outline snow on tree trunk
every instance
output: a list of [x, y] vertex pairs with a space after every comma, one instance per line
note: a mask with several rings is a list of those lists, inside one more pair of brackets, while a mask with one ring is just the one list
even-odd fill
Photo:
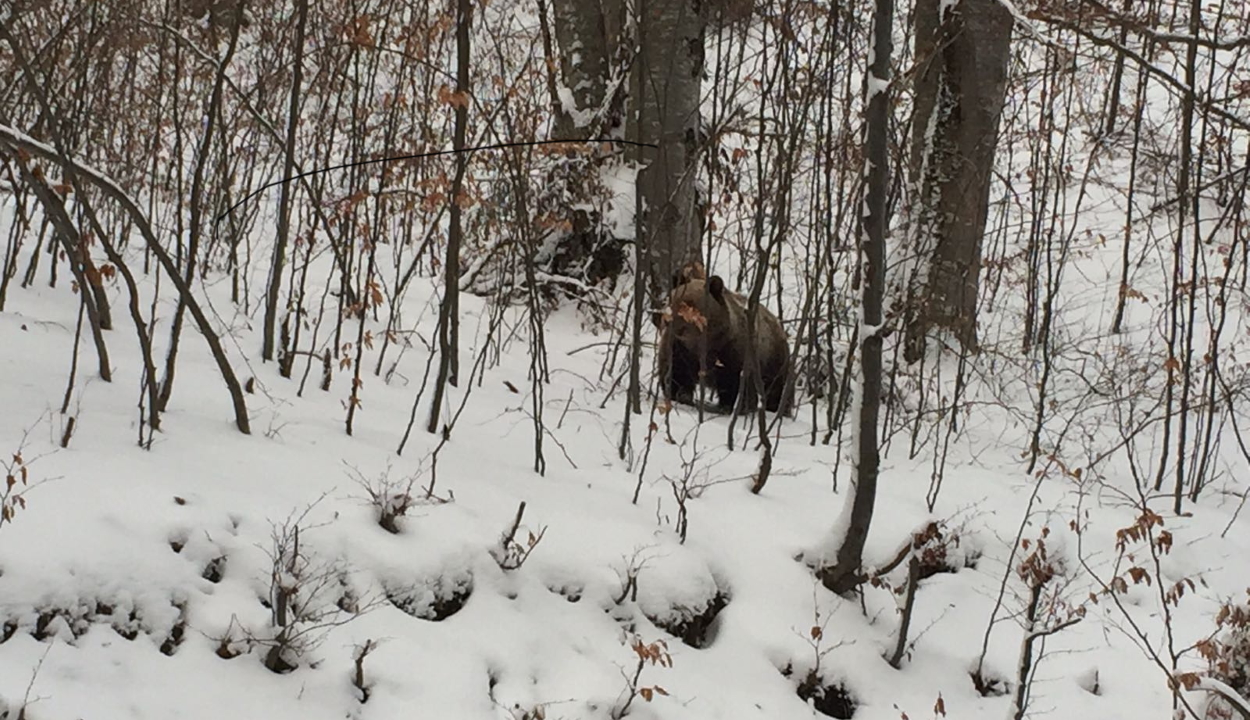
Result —
[[917, 253], [922, 266], [908, 273], [910, 285], [905, 358], [912, 363], [924, 353], [925, 337], [932, 327], [947, 329], [967, 350], [976, 348], [976, 312], [982, 244], [988, 213], [989, 191], [1001, 112], [1004, 104], [1013, 17], [999, 0], [919, 0], [915, 9], [915, 27], [917, 67], [910, 175], [918, 194], [909, 254]]
[[637, 136], [643, 142], [659, 144], [659, 148], [644, 155], [651, 160], [638, 175], [638, 190], [643, 200], [643, 215], [639, 240], [644, 243], [650, 267], [650, 296], [657, 301], [666, 293], [672, 273], [689, 261], [698, 258], [701, 221], [696, 212], [695, 171], [698, 138], [700, 88], [704, 65], [704, 18], [700, 12], [700, 0], [641, 0], [638, 6], [640, 56], [635, 65], [639, 74], [636, 82]]
[[564, 83], [558, 90], [562, 114], [557, 120], [560, 137], [582, 137], [593, 123], [595, 117], [604, 105], [608, 79], [611, 75], [611, 63], [619, 38], [624, 10], [622, 0], [553, 0], [555, 36], [560, 48], [561, 73]]
[[890, 85], [892, 48], [893, 0], [876, 0], [868, 73], [865, 84], [866, 123], [864, 144], [866, 197], [862, 209], [860, 235], [861, 300], [857, 349], [858, 358], [851, 383], [852, 401], [851, 481], [848, 496], [833, 530], [839, 534], [830, 538], [838, 545], [835, 563], [818, 572], [823, 584], [834, 593], [844, 594], [860, 583], [863, 552], [873, 514], [879, 466], [878, 421], [881, 394], [883, 309], [885, 290], [886, 233], [888, 228], [887, 199], [889, 184], [888, 126], [890, 117]]

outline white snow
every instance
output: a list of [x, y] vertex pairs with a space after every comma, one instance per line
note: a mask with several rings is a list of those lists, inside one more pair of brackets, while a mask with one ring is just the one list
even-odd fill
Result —
[[572, 90], [562, 83], [557, 83], [556, 87], [557, 95], [560, 101], [562, 110], [573, 119], [574, 123], [577, 127], [587, 127], [595, 116], [595, 108], [579, 108]]
[[869, 103], [879, 94], [884, 93], [888, 90], [890, 82], [888, 78], [880, 78], [874, 75], [869, 74], [866, 79], [867, 83], [865, 104]]
[[[879, 567], [924, 522], [944, 518], [960, 535], [947, 560], [959, 571], [927, 577], [918, 587], [908, 655], [900, 671], [885, 663], [899, 629], [899, 597], [887, 589], [866, 587], [863, 602], [835, 597], [820, 587], [807, 563], [831, 560], [846, 533], [857, 436], [812, 445], [810, 406], [782, 425], [773, 477], [758, 497], [748, 490], [758, 457], [753, 441], [725, 449], [726, 417], [711, 417], [697, 434], [695, 411], [680, 405], [664, 420], [642, 467], [649, 414], [632, 417], [632, 463], [617, 458], [624, 395], [599, 373], [615, 337], [564, 307], [545, 321], [552, 380], [545, 392], [547, 474], [535, 475], [523, 309], [509, 310], [507, 327], [521, 328], [482, 381], [450, 389], [450, 409], [472, 392], [434, 471], [430, 456], [440, 440], [417, 427], [402, 457], [395, 454], [430, 355], [419, 341], [406, 349], [393, 376], [364, 373], [363, 401], [352, 437], [342, 431], [351, 372], [337, 370], [329, 393], [282, 378], [259, 358], [259, 322], [233, 307], [219, 274], [195, 284], [241, 378], [255, 377], [257, 392], [246, 395], [255, 434], [238, 434], [217, 369], [200, 342], [184, 336], [171, 405], [151, 450], [136, 448], [140, 364], [121, 284], [108, 284], [117, 328], [106, 334], [116, 377], [110, 384], [93, 377], [94, 349], [84, 340], [70, 410], [77, 424], [67, 450], [58, 446], [67, 418], [58, 412], [65, 389], [78, 303], [65, 280], [49, 289], [43, 272], [29, 288], [10, 287], [0, 327], [0, 461], [21, 450], [32, 485], [11, 521], [0, 526], [0, 716], [27, 705], [30, 720], [271, 718], [275, 720], [477, 718], [609, 718], [639, 661], [630, 643], [665, 641], [673, 666], [645, 665], [640, 682], [668, 693], [632, 703], [630, 717], [690, 720], [807, 718], [817, 716], [794, 692], [799, 678], [818, 665], [823, 679], [844, 684], [860, 703], [856, 720], [929, 717], [939, 696], [950, 718], [1002, 717], [1010, 696], [981, 697], [969, 680], [992, 616], [985, 675], [1014, 681], [1024, 629], [1017, 532], [1033, 543], [1049, 527], [1048, 548], [1064, 569], [1058, 599], [1088, 610], [1081, 623], [1047, 637], [1032, 690], [1034, 716], [1124, 719], [1164, 717], [1172, 706], [1166, 680], [1126, 621], [1139, 623], [1157, 650], [1164, 642], [1158, 585], [1133, 585], [1113, 601], [1088, 602], [1100, 579], [1150, 561], [1140, 545], [1117, 554], [1114, 534], [1135, 521], [1132, 474], [1118, 455], [1077, 478], [1042, 460], [1043, 480], [1023, 469], [1038, 378], [1034, 367], [987, 353], [975, 368], [935, 509], [925, 506], [936, 462], [931, 445], [912, 458], [904, 429], [888, 439], [865, 563]], [[1217, 486], [1185, 516], [1163, 518], [1176, 543], [1160, 560], [1158, 582], [1201, 581], [1170, 613], [1178, 649], [1209, 636], [1220, 604], [1245, 597], [1250, 514], [1236, 515], [1248, 477], [1231, 437], [1222, 437]], [[1087, 360], [1127, 356], [1116, 387], [1099, 388], [1100, 399], [1126, 389], [1154, 398], [1149, 371], [1156, 308], [1135, 304], [1122, 337], [1107, 338], [1104, 319], [1118, 282], [1118, 246], [1095, 239], [1122, 224], [1119, 189], [1098, 187], [1083, 212], [1071, 272], [1056, 302], [1069, 312], [1057, 333]], [[1079, 468], [1119, 439], [1111, 410], [1086, 407], [1071, 385], [1059, 385], [1052, 396], [1060, 410], [1042, 435], [1047, 451], [1070, 431], [1066, 464]], [[276, 675], [261, 664], [274, 637], [275, 576], [285, 588], [299, 587], [290, 611], [308, 634], [296, 670]], [[388, 533], [351, 469], [368, 478], [414, 476], [416, 502]], [[634, 167], [612, 166], [601, 177], [613, 195], [602, 216], [620, 238], [632, 235]], [[490, 305], [468, 295], [462, 298], [462, 368], [485, 349]], [[541, 537], [521, 569], [504, 571], [492, 555], [523, 501], [527, 504], [516, 540]], [[440, 278], [423, 278], [404, 302], [405, 318], [429, 339]], [[727, 601], [700, 648], [687, 645], [662, 627], [699, 614], [719, 595]], [[1021, 304], [1015, 288], [982, 318], [985, 334], [1016, 338]], [[701, 490], [688, 499], [689, 540], [679, 543], [673, 486], [693, 457]], [[301, 566], [273, 565], [275, 527], [299, 518]], [[166, 287], [157, 308], [156, 355], [162, 360], [173, 303]], [[1159, 267], [1148, 257], [1132, 280], [1157, 303]], [[1205, 676], [1185, 697], [1195, 704], [1232, 689]], [[377, 642], [363, 662], [368, 702], [353, 684], [359, 648]], [[858, 415], [863, 383], [856, 363], [848, 418]], [[916, 391], [902, 378], [898, 412], [915, 410]], [[938, 384], [950, 388], [951, 360], [934, 353]], [[857, 302], [849, 317], [864, 338], [886, 328], [865, 324]], [[1013, 205], [1011, 249], [1019, 249], [1023, 210]], [[1107, 176], [1122, 183], [1128, 162], [1109, 157]], [[12, 199], [0, 194], [0, 230], [10, 228]], [[801, 253], [788, 248], [786, 272], [805, 273]], [[1011, 177], [1027, 190], [1017, 157], [1003, 158]], [[918, 249], [908, 246], [890, 267], [909, 269]], [[581, 118], [568, 88], [557, 88], [565, 110]], [[717, 266], [727, 278], [740, 264], [736, 251]], [[468, 595], [462, 608], [441, 620], [447, 601]], [[1197, 672], [1205, 665], [1191, 652], [1178, 669]], [[725, 210], [722, 232], [730, 236], [740, 219]], [[424, 502], [421, 488], [432, 482], [440, 502]], [[428, 390], [417, 407], [418, 426], [429, 410]], [[783, 302], [794, 306], [797, 283], [789, 282]], [[885, 578], [901, 588], [905, 566]], [[868, 77], [869, 97], [887, 81]], [[363, 353], [371, 370], [377, 347]]]

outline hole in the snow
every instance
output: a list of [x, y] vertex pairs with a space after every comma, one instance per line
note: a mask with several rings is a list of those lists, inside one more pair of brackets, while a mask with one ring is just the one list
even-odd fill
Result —
[[1093, 695], [1097, 696], [1102, 695], [1102, 691], [1099, 671], [1095, 666], [1078, 675], [1075, 679], [1079, 687]]
[[284, 649], [281, 645], [271, 647], [265, 658], [264, 663], [265, 667], [276, 674], [286, 674], [297, 669], [298, 665], [291, 662], [286, 659]]
[[409, 615], [431, 621], [442, 621], [455, 614], [463, 608], [473, 591], [473, 584], [471, 575], [466, 574], [454, 580], [440, 577], [419, 587], [387, 591], [387, 598], [397, 608]]
[[0, 628], [0, 644], [6, 642], [13, 637], [16, 633], [18, 626], [17, 622], [13, 620], [9, 620], [4, 623], [2, 628]]
[[471, 587], [467, 586], [457, 589], [447, 596], [438, 597], [430, 607], [430, 614], [427, 618], [434, 621], [441, 621], [455, 614], [463, 608], [471, 593]]
[[1004, 678], [986, 673], [985, 671], [973, 671], [970, 675], [975, 688], [982, 697], [999, 696], [1006, 695], [1009, 691], [1009, 684]]
[[58, 616], [55, 610], [48, 610], [43, 612], [38, 616], [33, 634], [34, 639], [42, 641], [47, 639], [49, 635], [49, 628]]
[[570, 603], [577, 603], [582, 597], [582, 588], [574, 586], [563, 586], [548, 588], [553, 592], [562, 596]]
[[359, 603], [359, 599], [355, 591], [350, 585], [346, 576], [340, 575], [339, 580], [340, 590], [340, 594], [336, 604], [339, 609], [348, 613], [355, 614], [360, 612]]
[[235, 648], [233, 639], [229, 635], [221, 638], [214, 653], [220, 658], [229, 660], [239, 656], [242, 652]]
[[684, 644], [697, 649], [707, 648], [714, 638], [714, 622], [722, 610], [729, 604], [729, 595], [721, 590], [717, 590], [716, 594], [705, 602], [702, 608], [693, 609], [682, 606], [675, 607], [667, 617], [647, 617], [658, 627], [679, 638]]
[[170, 656], [174, 655], [185, 637], [186, 623], [184, 619], [180, 618], [176, 624], [172, 627], [169, 635], [163, 642], [160, 648], [160, 652], [166, 656]]
[[[114, 631], [124, 638], [131, 641], [135, 640], [138, 636], [141, 628], [137, 611], [132, 609], [126, 617], [118, 617], [114, 616], [110, 624]], [[114, 614], [110, 611], [110, 615]]]
[[[798, 685], [796, 690], [798, 697], [806, 702], [823, 715], [840, 720], [850, 720], [859, 705], [843, 684], [825, 681], [813, 670], [807, 673]], [[788, 677], [792, 675], [792, 668], [787, 665], [782, 674]]]
[[175, 553], [180, 553], [185, 546], [185, 540], [176, 539], [172, 539], [168, 542], [171, 548]]
[[224, 571], [226, 560], [226, 556], [219, 556], [210, 561], [206, 566], [201, 576], [210, 582], [215, 584], [220, 582], [224, 575]]

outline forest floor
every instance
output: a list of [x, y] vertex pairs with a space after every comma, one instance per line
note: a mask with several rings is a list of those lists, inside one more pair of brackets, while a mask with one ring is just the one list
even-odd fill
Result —
[[[1128, 472], [1083, 478], [1042, 462], [1040, 474], [1025, 473], [1027, 396], [1016, 412], [972, 409], [951, 446], [934, 511], [925, 507], [935, 464], [930, 450], [908, 460], [906, 435], [896, 435], [884, 460], [867, 558], [877, 567], [931, 520], [941, 521], [944, 541], [926, 563], [934, 573], [920, 582], [901, 670], [887, 664], [899, 631], [901, 596], [888, 588], [866, 587], [861, 601], [832, 597], [800, 558], [826, 547], [847, 495], [849, 468], [834, 444], [813, 443], [810, 405], [782, 424], [773, 475], [759, 495], [749, 492], [759, 453], [738, 425], [736, 450], [726, 449], [728, 417], [710, 417], [701, 425], [689, 407], [633, 417], [629, 459], [617, 457], [625, 397], [600, 375], [611, 336], [590, 333], [572, 308], [554, 313], [544, 326], [551, 381], [541, 390], [543, 475], [535, 473], [535, 428], [522, 309], [509, 319], [523, 328], [478, 382], [466, 381], [485, 340], [485, 304], [465, 298], [461, 385], [448, 398], [452, 411], [471, 393], [432, 471], [431, 456], [441, 437], [424, 432], [430, 392], [423, 393], [409, 445], [397, 454], [429, 356], [417, 342], [388, 381], [372, 374], [378, 348], [366, 350], [362, 400], [351, 437], [343, 429], [352, 373], [336, 367], [329, 391], [320, 390], [321, 366], [314, 362], [301, 397], [302, 357], [291, 381], [259, 360], [259, 331], [245, 315], [230, 316], [222, 282], [196, 288], [213, 299], [237, 373], [256, 382], [248, 400], [254, 434], [238, 433], [220, 377], [198, 334], [185, 332], [172, 403], [149, 450], [138, 447], [140, 359], [125, 325], [107, 334], [116, 375], [110, 384], [95, 378], [93, 348], [84, 337], [68, 415], [60, 414], [74, 341], [77, 304], [66, 281], [53, 290], [42, 281], [11, 296], [0, 318], [0, 447], [6, 460], [19, 453], [28, 487], [14, 517], [0, 528], [0, 696], [12, 716], [25, 704], [29, 720], [216, 718], [608, 718], [626, 706], [633, 718], [797, 718], [815, 714], [796, 689], [810, 672], [851, 699], [856, 719], [1004, 717], [1016, 689], [1028, 589], [1017, 570], [1042, 539], [1057, 576], [1044, 588], [1042, 626], [1084, 616], [1035, 645], [1029, 700], [1033, 717], [1159, 719], [1172, 712], [1167, 678], [1143, 648], [1185, 648], [1212, 634], [1220, 604], [1244, 597], [1250, 544], [1250, 512], [1234, 519], [1245, 478], [1222, 480], [1188, 516], [1163, 519], [1173, 543], [1154, 565], [1142, 541], [1117, 549], [1117, 531], [1137, 522]], [[287, 605], [288, 672], [268, 670], [278, 603]], [[415, 500], [391, 533], [379, 525], [379, 501], [408, 489]], [[982, 674], [1010, 692], [980, 694], [970, 678], [984, 653]], [[1165, 610], [1160, 593], [1188, 579], [1195, 589]], [[1129, 583], [1112, 601], [1099, 588], [1118, 573]], [[166, 337], [172, 303], [158, 309], [157, 337]], [[501, 547], [523, 501], [525, 510], [513, 545]], [[1127, 570], [1145, 566], [1154, 582], [1134, 584]], [[67, 449], [58, 447], [70, 414], [77, 422]], [[1203, 660], [1190, 652], [1181, 669], [1203, 670]], [[824, 710], [845, 717], [830, 691]], [[885, 577], [902, 588], [906, 566]]]

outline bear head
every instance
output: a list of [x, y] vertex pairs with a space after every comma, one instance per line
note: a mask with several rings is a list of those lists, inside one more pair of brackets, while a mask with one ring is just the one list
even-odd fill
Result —
[[733, 332], [733, 319], [730, 311], [728, 295], [721, 277], [715, 275], [708, 279], [690, 279], [676, 286], [670, 296], [670, 316], [666, 317], [658, 313], [653, 314], [653, 322], [662, 329], [667, 321], [672, 340], [693, 351], [717, 347], [728, 341]]

